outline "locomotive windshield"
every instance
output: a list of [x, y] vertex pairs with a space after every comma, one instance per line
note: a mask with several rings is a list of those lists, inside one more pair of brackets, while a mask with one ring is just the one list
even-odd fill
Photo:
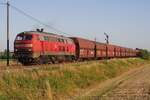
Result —
[[32, 40], [32, 35], [18, 35], [16, 38], [16, 40]]

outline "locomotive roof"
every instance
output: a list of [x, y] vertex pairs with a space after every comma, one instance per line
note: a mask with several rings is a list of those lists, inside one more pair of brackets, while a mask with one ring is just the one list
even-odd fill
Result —
[[44, 32], [32, 31], [25, 31], [20, 33], [29, 34], [42, 34], [51, 35], [55, 35], [59, 36], [59, 35], [52, 33]]
[[55, 33], [44, 32], [32, 31], [25, 31], [20, 33], [21, 34], [37, 34], [42, 35], [40, 34], [44, 35], [56, 37], [62, 38], [66, 38], [69, 39], [69, 38], [62, 35], [54, 34]]

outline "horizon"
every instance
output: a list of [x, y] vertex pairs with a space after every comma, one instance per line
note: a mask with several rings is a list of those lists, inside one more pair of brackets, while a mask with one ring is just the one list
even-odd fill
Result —
[[[146, 49], [150, 50], [149, 44], [150, 42], [149, 35], [150, 29], [149, 30], [150, 23], [149, 25], [150, 20], [147, 20], [150, 16], [149, 12], [150, 6], [149, 7], [150, 1], [148, 0], [138, 0], [140, 1], [132, 0], [121, 0], [123, 1], [115, 0], [111, 1], [107, 0], [79, 0], [73, 1], [65, 0], [61, 1], [57, 0], [54, 1], [50, 0], [42, 0], [36, 1], [36, 3], [34, 6], [35, 0], [25, 1], [14, 0], [9, 2], [11, 4], [27, 13], [28, 14], [53, 27], [66, 33], [71, 35], [88, 39], [93, 40], [96, 38], [99, 42], [105, 43], [105, 39], [104, 32], [110, 35], [110, 44], [119, 45], [125, 47], [134, 48], [132, 49], [139, 48]], [[10, 9], [10, 50], [13, 51], [13, 42], [17, 34], [24, 31], [28, 31], [33, 30], [37, 28], [44, 28], [48, 32], [58, 34], [53, 29], [49, 29], [38, 23], [22, 15], [11, 8]], [[0, 22], [1, 22], [0, 26], [1, 34], [0, 51], [6, 50], [6, 6], [0, 5]], [[1, 0], [0, 3], [4, 3], [6, 0]]]

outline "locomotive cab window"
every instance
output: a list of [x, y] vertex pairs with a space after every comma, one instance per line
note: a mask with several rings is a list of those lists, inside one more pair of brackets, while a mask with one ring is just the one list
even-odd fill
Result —
[[43, 36], [39, 36], [39, 40], [42, 41], [44, 41], [44, 37]]
[[44, 36], [44, 40], [47, 41], [49, 41], [49, 37], [48, 36]]
[[58, 42], [60, 42], [64, 43], [64, 39], [60, 39], [59, 37]]
[[64, 43], [64, 39], [61, 39], [62, 43]]
[[25, 35], [24, 39], [27, 40], [32, 40], [32, 35]]
[[53, 37], [49, 37], [49, 41], [53, 42], [57, 42], [57, 38]]
[[32, 35], [18, 35], [16, 38], [16, 40], [32, 40]]
[[74, 42], [72, 40], [68, 40], [67, 43], [72, 44]]

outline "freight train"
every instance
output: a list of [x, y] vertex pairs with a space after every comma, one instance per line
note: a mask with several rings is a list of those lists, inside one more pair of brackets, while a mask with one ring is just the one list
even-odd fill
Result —
[[80, 61], [84, 60], [97, 59], [112, 58], [121, 58], [132, 57], [136, 57], [138, 51], [130, 48], [127, 48], [115, 45], [107, 44], [89, 40], [78, 37], [67, 37], [51, 33], [43, 32], [42, 30], [38, 30], [36, 31], [28, 31], [22, 32], [17, 35], [15, 40], [14, 43], [14, 54], [16, 59], [20, 62], [25, 65], [34, 63], [39, 64], [53, 63], [57, 63], [65, 61], [76, 61], [80, 60]]

